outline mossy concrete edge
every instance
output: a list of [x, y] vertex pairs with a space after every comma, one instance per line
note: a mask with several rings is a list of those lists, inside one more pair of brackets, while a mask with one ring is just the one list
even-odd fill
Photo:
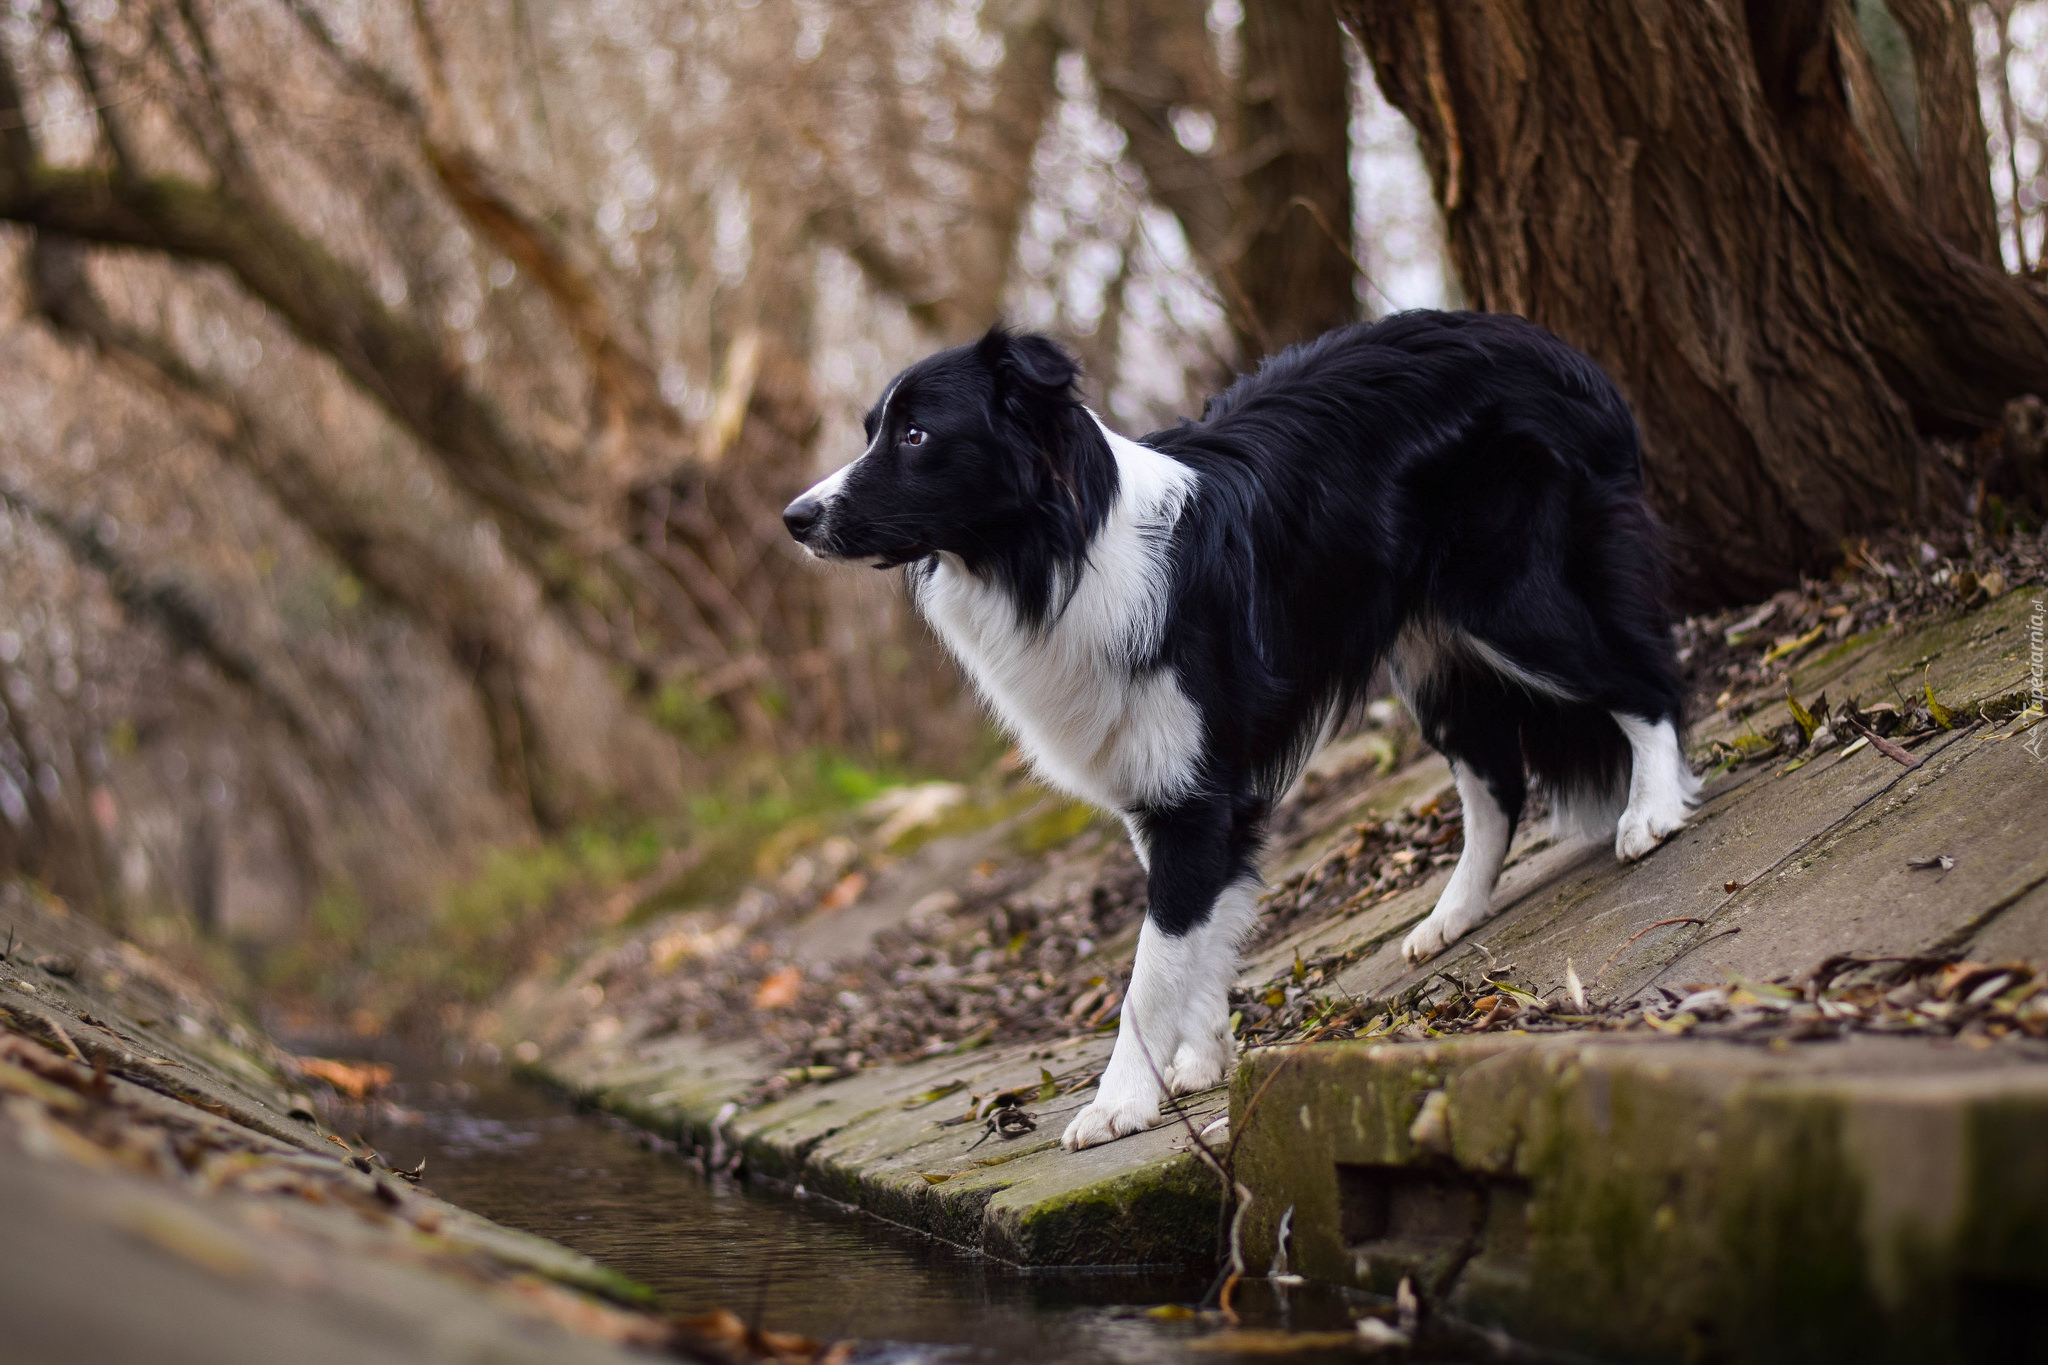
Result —
[[1389, 1293], [1404, 1275], [1451, 1312], [1529, 1340], [1623, 1360], [1969, 1360], [2034, 1356], [2043, 1320], [2030, 1314], [2048, 1292], [2048, 1067], [1923, 1040], [1865, 1039], [1779, 1051], [1731, 1043], [1589, 1040], [1583, 1038], [1464, 1039], [1435, 1045], [1328, 1044], [1251, 1054], [1232, 1086], [1238, 1176], [1255, 1195], [1243, 1229], [1248, 1264], [1267, 1265], [1283, 1212], [1292, 1207], [1291, 1268], [1319, 1279]]
[[[900, 1097], [934, 1085], [934, 1063], [882, 1069], [803, 1092], [801, 1099], [729, 1113], [756, 1074], [748, 1058], [714, 1059], [680, 1080], [677, 1069], [612, 1070], [590, 1057], [573, 1054], [525, 1065], [521, 1073], [707, 1158], [737, 1159], [743, 1172], [836, 1201], [903, 1228], [1021, 1267], [1211, 1268], [1217, 1261], [1222, 1192], [1219, 1179], [1186, 1150], [1185, 1131], [1165, 1127], [1085, 1153], [1064, 1153], [1053, 1140], [1064, 1118], [1045, 1113], [1042, 1133], [1008, 1148], [982, 1147], [962, 1155], [976, 1129], [957, 1127], [935, 1137], [931, 1121]], [[996, 1056], [991, 1074], [1014, 1069]]]

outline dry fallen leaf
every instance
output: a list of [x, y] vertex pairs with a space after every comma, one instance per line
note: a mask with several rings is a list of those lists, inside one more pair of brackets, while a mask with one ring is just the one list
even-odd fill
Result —
[[845, 874], [821, 900], [818, 905], [819, 911], [829, 913], [846, 908], [854, 903], [865, 890], [868, 879], [864, 873], [856, 871]]
[[673, 1319], [670, 1327], [674, 1334], [672, 1345], [698, 1348], [711, 1347], [717, 1350], [717, 1358], [738, 1361], [771, 1362], [813, 1362], [817, 1365], [844, 1361], [851, 1354], [844, 1343], [822, 1348], [819, 1343], [800, 1335], [756, 1329], [727, 1309], [718, 1308], [706, 1313]]
[[326, 1081], [336, 1089], [354, 1099], [360, 1099], [390, 1083], [393, 1078], [392, 1068], [388, 1065], [373, 1063], [354, 1063], [315, 1057], [300, 1057], [295, 1059], [301, 1071]]
[[1940, 870], [1945, 872], [1955, 866], [1954, 858], [1947, 855], [1935, 855], [1923, 858], [1909, 859], [1907, 865], [1909, 869], [1920, 870]]
[[778, 970], [762, 980], [751, 999], [754, 1009], [784, 1009], [796, 1003], [800, 995], [803, 978], [802, 970], [793, 964]]

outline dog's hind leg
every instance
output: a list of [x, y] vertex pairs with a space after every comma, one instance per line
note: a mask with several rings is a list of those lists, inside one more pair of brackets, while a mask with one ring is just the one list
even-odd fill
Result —
[[1632, 758], [1627, 803], [1616, 828], [1616, 857], [1625, 860], [1639, 859], [1684, 825], [1698, 796], [1700, 781], [1692, 772], [1680, 748], [1674, 722], [1668, 717], [1653, 722], [1618, 710], [1612, 716], [1629, 741]]
[[1524, 803], [1524, 773], [1519, 747], [1519, 717], [1512, 697], [1503, 692], [1489, 696], [1465, 696], [1453, 714], [1425, 718], [1425, 733], [1451, 761], [1463, 811], [1464, 847], [1449, 880], [1430, 914], [1410, 931], [1403, 944], [1403, 956], [1412, 963], [1429, 959], [1484, 921], [1492, 912], [1492, 895]]
[[1256, 879], [1249, 858], [1256, 841], [1256, 820], [1233, 814], [1229, 800], [1205, 796], [1170, 811], [1141, 812], [1133, 818], [1134, 839], [1147, 856], [1150, 901], [1120, 1019], [1117, 1040], [1093, 1101], [1077, 1114], [1063, 1134], [1062, 1145], [1073, 1151], [1145, 1129], [1159, 1122], [1163, 1095], [1208, 1088], [1225, 1079], [1236, 1049], [1229, 1030], [1228, 987], [1235, 973], [1239, 946], [1256, 916]]

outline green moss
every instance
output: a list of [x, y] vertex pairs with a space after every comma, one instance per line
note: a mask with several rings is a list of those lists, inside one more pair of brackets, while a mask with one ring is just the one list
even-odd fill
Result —
[[1862, 1195], [1859, 1180], [1842, 1159], [1841, 1107], [1834, 1098], [1804, 1098], [1757, 1104], [1731, 1134], [1731, 1158], [1722, 1171], [1717, 1233], [1725, 1263], [1741, 1272], [1719, 1276], [1722, 1300], [1718, 1316], [1736, 1352], [1747, 1359], [1803, 1362], [1826, 1358], [1865, 1358], [1880, 1351], [1885, 1321], [1870, 1288], [1862, 1234]]
[[1204, 1269], [1215, 1264], [1221, 1193], [1219, 1179], [1192, 1156], [1182, 1156], [1042, 1200], [1021, 1211], [998, 1210], [991, 1219], [988, 1250], [1001, 1258], [1028, 1265], [1168, 1265]]
[[1099, 820], [1108, 820], [1094, 807], [1082, 802], [1058, 802], [1039, 814], [1028, 819], [1020, 826], [1015, 839], [1016, 846], [1023, 853], [1036, 855], [1072, 842]]
[[967, 799], [935, 818], [907, 831], [888, 846], [888, 852], [896, 856], [906, 856], [935, 839], [978, 833], [1028, 810], [1042, 799], [1042, 793], [1029, 787], [1009, 791], [990, 800]]
[[721, 750], [731, 743], [737, 733], [730, 715], [724, 708], [699, 696], [695, 689], [681, 682], [671, 682], [660, 686], [649, 703], [648, 713], [655, 723], [684, 741], [692, 750], [701, 755]]

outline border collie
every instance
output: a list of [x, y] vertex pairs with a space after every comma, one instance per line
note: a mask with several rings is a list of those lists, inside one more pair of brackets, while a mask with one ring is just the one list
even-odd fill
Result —
[[789, 504], [786, 527], [816, 557], [903, 569], [912, 599], [1046, 781], [1121, 816], [1149, 877], [1149, 904], [1112, 1054], [1095, 1097], [1064, 1130], [1064, 1146], [1078, 1150], [1158, 1123], [1163, 1096], [1216, 1086], [1235, 1060], [1227, 997], [1241, 943], [1256, 920], [1262, 830], [1275, 803], [1385, 662], [1427, 740], [1450, 760], [1463, 808], [1464, 849], [1434, 909], [1404, 940], [1406, 959], [1425, 960], [1483, 921], [1533, 774], [1569, 828], [1613, 839], [1618, 858], [1639, 858], [1684, 824], [1698, 789], [1679, 742], [1681, 692], [1664, 603], [1660, 532], [1643, 499], [1636, 423], [1599, 367], [1535, 324], [1506, 315], [1415, 312], [1337, 330], [1276, 355], [1206, 405], [1202, 418], [1134, 441], [1109, 430], [1078, 398], [1078, 364], [1052, 340], [1001, 330], [904, 370], [865, 418], [866, 452]]

